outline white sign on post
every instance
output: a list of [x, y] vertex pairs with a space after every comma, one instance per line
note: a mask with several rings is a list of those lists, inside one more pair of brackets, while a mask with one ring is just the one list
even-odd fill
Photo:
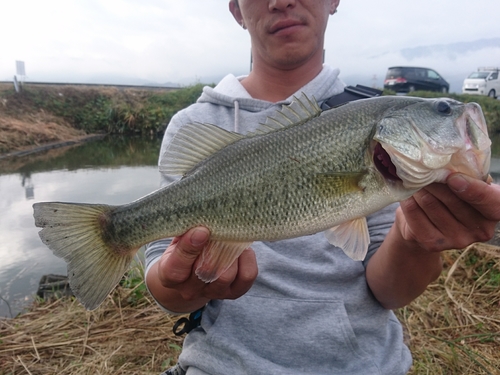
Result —
[[25, 76], [25, 65], [24, 61], [16, 61], [16, 74], [19, 76]]
[[[25, 73], [25, 65], [24, 61], [16, 61], [16, 74], [14, 77], [14, 84], [16, 92], [20, 92], [23, 84], [24, 83]], [[20, 77], [20, 81], [18, 84], [17, 78], [18, 77]], [[20, 82], [21, 85], [19, 85]]]

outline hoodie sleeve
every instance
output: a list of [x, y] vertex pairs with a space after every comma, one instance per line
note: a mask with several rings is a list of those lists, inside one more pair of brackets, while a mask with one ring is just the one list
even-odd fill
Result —
[[367, 220], [370, 236], [370, 242], [367, 255], [363, 262], [365, 269], [370, 259], [380, 246], [385, 239], [389, 231], [394, 223], [396, 209], [399, 207], [399, 203], [394, 203], [390, 205], [368, 216], [367, 215]]
[[[146, 245], [145, 246], [145, 278], [151, 268], [160, 258], [170, 244], [172, 239], [170, 237], [152, 242]], [[171, 121], [168, 125], [163, 138], [159, 156], [158, 164], [160, 164], [161, 157], [170, 143], [175, 133], [182, 127], [184, 123], [182, 120], [183, 115], [181, 111], [172, 117]], [[180, 178], [177, 176], [166, 175], [160, 172], [160, 188], [170, 184]], [[156, 301], [160, 308], [169, 313], [176, 314], [167, 310]]]

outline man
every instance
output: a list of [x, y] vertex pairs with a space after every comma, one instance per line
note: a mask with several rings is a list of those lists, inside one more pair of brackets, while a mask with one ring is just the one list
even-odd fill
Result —
[[[362, 262], [354, 262], [327, 241], [322, 234], [269, 243], [257, 242], [244, 252], [222, 276], [212, 283], [204, 284], [194, 273], [198, 256], [210, 236], [207, 228], [193, 228], [183, 236], [150, 244], [147, 250], [147, 286], [159, 304], [172, 313], [192, 312], [205, 306], [200, 326], [187, 335], [178, 365], [170, 374], [294, 374], [405, 374], [411, 366], [411, 354], [403, 343], [401, 326], [391, 310], [406, 305], [423, 292], [429, 283], [437, 278], [441, 271], [440, 251], [464, 246], [491, 238], [500, 214], [500, 188], [461, 175], [452, 175], [445, 184], [433, 184], [399, 205], [393, 205], [368, 218], [371, 242], [367, 258]], [[252, 130], [295, 94], [303, 92], [321, 102], [342, 91], [344, 86], [338, 78], [338, 71], [322, 64], [324, 36], [329, 16], [336, 12], [340, 0], [230, 0], [229, 9], [236, 20], [251, 36], [253, 68], [248, 76], [237, 78], [229, 74], [214, 89], [206, 88], [197, 103], [175, 115], [167, 129], [162, 146], [162, 154], [176, 131], [185, 124], [198, 122], [213, 123], [229, 130], [245, 133]], [[170, 183], [174, 177], [162, 175], [162, 184]]]

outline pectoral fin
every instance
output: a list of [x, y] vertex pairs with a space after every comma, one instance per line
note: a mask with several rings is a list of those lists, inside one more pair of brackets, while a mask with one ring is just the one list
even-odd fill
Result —
[[329, 197], [335, 198], [344, 194], [360, 192], [363, 190], [360, 186], [360, 182], [367, 172], [337, 172], [318, 174], [316, 177], [316, 188], [320, 190], [324, 194]]
[[252, 242], [232, 242], [210, 241], [204, 249], [201, 255], [201, 260], [196, 269], [195, 273], [201, 280], [208, 283], [217, 280], [232, 264], [241, 254], [245, 249], [249, 247]]
[[370, 240], [366, 217], [360, 218], [344, 223], [325, 231], [325, 235], [330, 244], [342, 248], [345, 254], [354, 260], [363, 260], [366, 256]]

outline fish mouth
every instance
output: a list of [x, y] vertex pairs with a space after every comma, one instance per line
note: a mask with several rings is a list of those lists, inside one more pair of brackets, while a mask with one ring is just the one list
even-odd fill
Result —
[[461, 135], [464, 141], [464, 145], [460, 151], [452, 155], [450, 162], [453, 172], [464, 173], [486, 181], [489, 173], [491, 158], [491, 141], [488, 136], [488, 130], [484, 116], [480, 106], [476, 103], [466, 103], [464, 114], [458, 119], [457, 124], [460, 130]]
[[379, 140], [373, 147], [373, 161], [376, 168], [387, 181], [394, 182], [401, 182], [406, 189], [419, 189], [434, 182], [445, 183], [448, 177], [454, 173], [461, 173], [484, 181], [488, 181], [491, 156], [491, 141], [488, 136], [487, 125], [482, 111], [479, 105], [475, 103], [469, 103], [464, 105], [462, 113], [456, 119], [453, 126], [456, 132], [454, 136], [450, 135], [449, 143], [437, 144], [435, 139], [426, 136], [415, 127], [415, 135], [418, 140], [420, 150], [417, 155], [410, 153], [406, 153], [401, 145], [395, 145]]
[[390, 156], [387, 151], [383, 148], [381, 144], [377, 142], [374, 149], [373, 155], [373, 159], [375, 166], [385, 179], [392, 181], [401, 181], [401, 178], [397, 175], [397, 171], [396, 167], [392, 161]]

